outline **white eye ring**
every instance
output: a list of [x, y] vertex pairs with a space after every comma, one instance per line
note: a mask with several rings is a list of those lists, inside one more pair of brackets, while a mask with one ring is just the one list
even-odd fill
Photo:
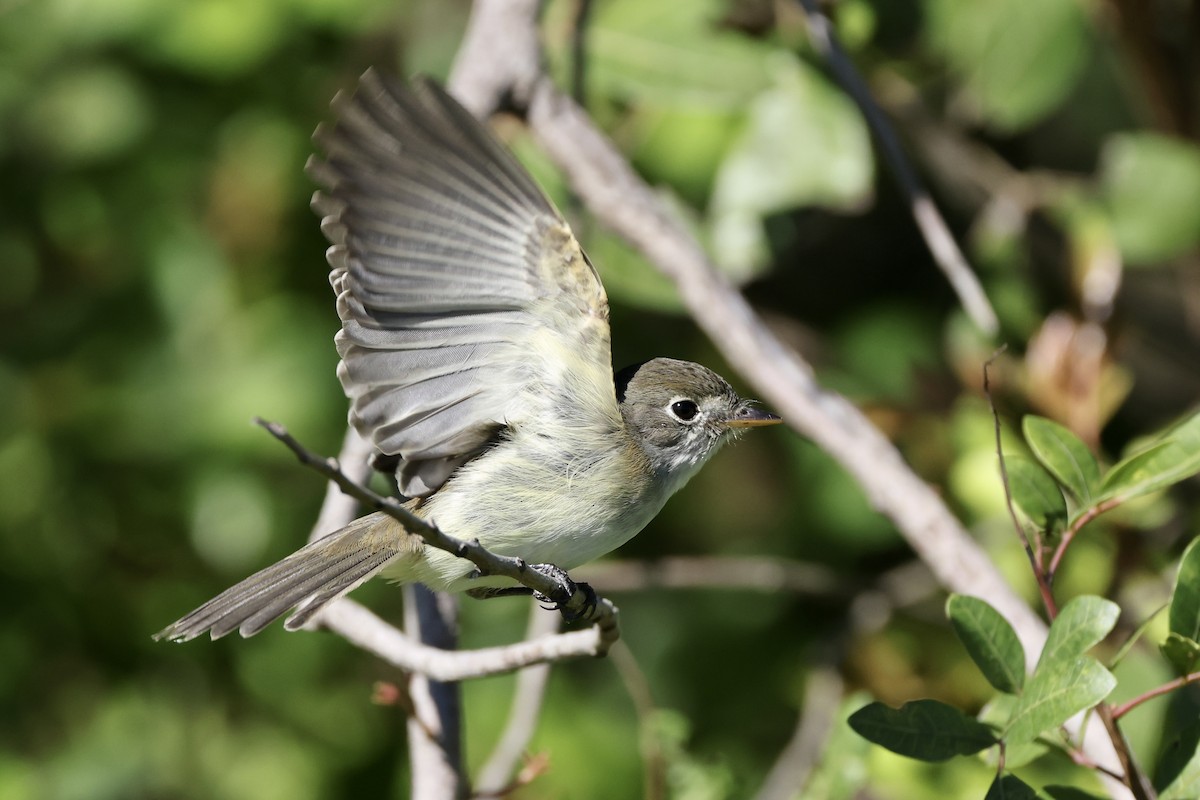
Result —
[[672, 400], [667, 409], [670, 414], [677, 420], [686, 424], [691, 424], [697, 419], [699, 412], [699, 408], [696, 402], [687, 397], [680, 397]]

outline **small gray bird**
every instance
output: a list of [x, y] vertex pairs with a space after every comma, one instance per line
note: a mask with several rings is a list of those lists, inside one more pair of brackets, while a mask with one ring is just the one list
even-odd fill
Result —
[[[335, 97], [336, 126], [319, 128], [314, 137], [325, 158], [309, 160], [308, 171], [324, 189], [312, 201], [332, 246], [327, 251], [342, 329], [337, 335], [338, 375], [351, 402], [350, 423], [390, 462], [410, 509], [461, 540], [479, 539], [490, 551], [570, 569], [617, 548], [637, 533], [725, 442], [743, 428], [779, 423], [779, 417], [751, 407], [719, 375], [695, 363], [659, 358], [612, 373], [607, 299], [599, 278], [560, 214], [512, 155], [477, 120], [430, 80], [417, 80], [411, 90], [368, 70], [353, 97]], [[454, 591], [512, 585], [503, 578], [475, 576], [473, 563], [427, 545], [391, 517], [375, 512], [309, 545], [241, 582], [155, 635], [182, 642], [209, 631], [214, 639], [235, 630], [249, 637], [294, 608], [284, 627], [298, 629], [321, 608], [374, 576]]]

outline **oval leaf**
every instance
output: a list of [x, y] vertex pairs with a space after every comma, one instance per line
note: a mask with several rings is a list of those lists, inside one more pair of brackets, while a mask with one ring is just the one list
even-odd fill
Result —
[[1194, 671], [1197, 663], [1200, 662], [1200, 643], [1172, 631], [1160, 647], [1163, 654], [1181, 676], [1187, 675]]
[[1040, 463], [1083, 505], [1090, 505], [1094, 494], [1100, 484], [1100, 470], [1095, 458], [1085, 444], [1067, 428], [1051, 420], [1033, 415], [1027, 415], [1022, 421], [1022, 428], [1028, 444]]
[[1106, 800], [1100, 796], [1074, 787], [1057, 785], [1045, 785], [1042, 790], [1054, 800]]
[[1030, 459], [1014, 455], [1005, 455], [1005, 466], [1013, 502], [1039, 529], [1050, 533], [1061, 530], [1067, 518], [1067, 507], [1059, 486], [1047, 471]]
[[[1016, 710], [1019, 698], [1014, 695], [999, 692], [982, 708], [977, 718], [994, 730], [1002, 730], [1006, 728]], [[1020, 743], [1006, 742], [1004, 757], [1004, 767], [1011, 770], [1021, 767], [1046, 754], [1050, 747], [1040, 739], [1028, 742]], [[998, 752], [990, 751], [984, 754], [985, 763], [993, 767], [998, 767]]]
[[1182, 557], [1172, 596], [1169, 613], [1169, 627], [1170, 631], [1192, 641], [1200, 641], [1200, 538], [1196, 538], [1186, 549]]
[[859, 735], [897, 754], [924, 761], [937, 762], [946, 760], [954, 756], [974, 754], [996, 743], [996, 739], [989, 728], [956, 708], [935, 700], [926, 699], [907, 702], [898, 710], [876, 701], [867, 705], [850, 716], [848, 723]]
[[1114, 466], [1104, 478], [1098, 500], [1112, 500], [1123, 501], [1161, 489], [1185, 479], [1200, 471], [1200, 412], [1171, 427], [1159, 442], [1145, 450], [1123, 460]]
[[1011, 773], [996, 777], [986, 795], [984, 800], [1038, 800], [1038, 796], [1034, 789]]
[[1068, 661], [1055, 661], [1052, 668], [1044, 668], [1041, 664], [1027, 683], [1005, 735], [1006, 742], [1015, 745], [1031, 741], [1044, 732], [1056, 728], [1078, 713], [1097, 704], [1106, 698], [1117, 684], [1111, 673], [1090, 656], [1080, 656]]
[[1200, 748], [1198, 748], [1189, 760], [1166, 788], [1159, 795], [1159, 800], [1194, 800], [1200, 796]]
[[947, 602], [946, 612], [957, 635], [973, 660], [992, 686], [1002, 692], [1016, 694], [1023, 688], [1025, 676], [1025, 655], [1024, 650], [1012, 627], [1003, 616], [985, 601], [971, 596], [951, 595]]
[[1035, 672], [1052, 671], [1082, 655], [1105, 638], [1115, 626], [1120, 613], [1118, 605], [1103, 598], [1085, 595], [1074, 598], [1064, 607], [1052, 624]]

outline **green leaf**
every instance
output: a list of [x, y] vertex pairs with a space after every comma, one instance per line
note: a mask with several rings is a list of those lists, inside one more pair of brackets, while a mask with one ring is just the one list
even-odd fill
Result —
[[1013, 501], [1017, 508], [1041, 530], [1051, 533], [1062, 529], [1067, 519], [1067, 507], [1059, 486], [1049, 473], [1034, 461], [1017, 455], [1005, 455], [1004, 462]]
[[1169, 612], [1169, 630], [1193, 641], [1200, 640], [1200, 538], [1196, 538], [1184, 551], [1176, 579]]
[[972, 596], [952, 595], [947, 599], [946, 612], [957, 635], [973, 660], [992, 686], [1002, 692], [1013, 694], [1020, 692], [1025, 681], [1025, 653], [1016, 633], [1004, 617], [984, 600]]
[[1200, 241], [1200, 217], [1194, 211], [1200, 204], [1200, 149], [1189, 142], [1157, 134], [1141, 132], [1116, 134], [1108, 141], [1101, 155], [1100, 176], [1102, 196], [1111, 218], [1116, 240], [1122, 254], [1128, 262], [1145, 264], [1164, 261], [1182, 254]]
[[[1155, 774], [1156, 784], [1162, 792], [1178, 784], [1178, 791], [1182, 793], [1184, 788], [1190, 783], [1194, 783], [1200, 770], [1200, 720], [1196, 720], [1179, 731], [1166, 742], [1162, 749]], [[1194, 792], [1192, 796], [1200, 796]]]
[[1017, 130], [1036, 123], [1065, 99], [1083, 71], [1088, 57], [1088, 23], [1080, 4], [1074, 0], [929, 0], [926, 4], [930, 42], [960, 75], [977, 114], [997, 129]]
[[1044, 732], [1060, 726], [1074, 715], [1097, 704], [1107, 697], [1116, 685], [1116, 679], [1093, 658], [1085, 655], [1066, 661], [1055, 660], [1052, 668], [1040, 665], [1027, 683], [1005, 735], [1006, 742], [1016, 745], [1030, 741]]
[[1037, 800], [1038, 796], [1034, 789], [1011, 773], [995, 778], [986, 795], [984, 800]]
[[[1013, 694], [999, 693], [988, 701], [978, 715], [979, 720], [994, 730], [1002, 730], [1006, 728], [1017, 707], [1019, 698]], [[1029, 742], [1006, 742], [1004, 757], [1006, 769], [1015, 769], [1025, 765], [1046, 754], [1050, 748], [1043, 737]], [[990, 751], [984, 755], [985, 762], [990, 766], [997, 766], [999, 753]]]
[[711, 246], [718, 264], [733, 277], [748, 277], [769, 259], [769, 248], [761, 221], [767, 215], [810, 205], [845, 210], [861, 207], [873, 189], [873, 160], [869, 134], [861, 115], [844, 93], [833, 86], [820, 72], [793, 57], [776, 59], [772, 86], [753, 96], [746, 125], [728, 150], [718, 170], [709, 201]]
[[1172, 665], [1180, 675], [1187, 675], [1194, 671], [1200, 658], [1200, 645], [1197, 641], [1174, 632], [1171, 632], [1160, 647], [1164, 656]]
[[1113, 500], [1123, 501], [1167, 487], [1200, 472], [1200, 413], [1196, 413], [1168, 429], [1158, 442], [1116, 464], [1103, 479], [1098, 501]]
[[1047, 794], [1054, 800], [1105, 800], [1100, 796], [1074, 787], [1055, 785], [1048, 785], [1043, 787], [1043, 791]]
[[1023, 432], [1030, 447], [1041, 464], [1083, 505], [1090, 505], [1093, 494], [1100, 484], [1100, 470], [1095, 458], [1085, 444], [1067, 428], [1049, 419], [1028, 414], [1022, 421]]
[[935, 700], [925, 699], [907, 702], [899, 710], [875, 701], [851, 715], [848, 722], [855, 731], [868, 740], [900, 755], [920, 760], [934, 762], [943, 761], [958, 755], [969, 755], [980, 751], [996, 743], [996, 739], [989, 728], [956, 708]]
[[719, 108], [743, 107], [748, 97], [768, 84], [770, 63], [779, 50], [764, 41], [743, 35], [713, 23], [725, 12], [722, 0], [698, 0], [683, 4], [657, 4], [634, 0], [611, 0], [597, 6], [595, 17], [589, 28], [589, 75], [594, 92], [661, 106], [685, 106]]
[[1194, 800], [1200, 796], [1200, 748], [1198, 748], [1182, 769], [1165, 789], [1159, 795], [1159, 800]]
[[1045, 668], [1052, 670], [1076, 658], [1104, 639], [1115, 625], [1121, 610], [1115, 603], [1100, 597], [1085, 595], [1073, 599], [1062, 609], [1050, 628], [1036, 671], [1040, 672]]

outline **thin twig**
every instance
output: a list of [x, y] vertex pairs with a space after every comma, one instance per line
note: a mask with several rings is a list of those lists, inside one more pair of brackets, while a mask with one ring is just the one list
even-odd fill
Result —
[[640, 750], [643, 760], [643, 800], [661, 800], [667, 796], [667, 768], [666, 757], [661, 745], [661, 739], [651, 727], [654, 721], [657, 711], [650, 684], [628, 645], [622, 642], [613, 648], [611, 659], [633, 703], [640, 731]]
[[1102, 701], [1096, 708], [1096, 713], [1107, 731], [1121, 764], [1124, 774], [1124, 781], [1136, 800], [1152, 800], [1157, 796], [1148, 779], [1141, 771], [1130, 746], [1113, 715], [1111, 707]]
[[1046, 575], [1048, 582], [1052, 584], [1054, 578], [1057, 574], [1060, 563], [1067, 549], [1078, 532], [1087, 524], [1105, 512], [1118, 506], [1123, 502], [1123, 498], [1113, 498], [1102, 502], [1090, 508], [1075, 521], [1064, 533], [1052, 556]]
[[755, 800], [789, 800], [803, 795], [803, 790], [820, 758], [824, 744], [837, 719], [837, 713], [841, 702], [844, 682], [833, 664], [824, 664], [813, 668], [807, 676], [803, 703], [793, 735], [773, 765], [763, 785], [755, 796]]
[[833, 25], [818, 7], [816, 0], [798, 0], [807, 17], [810, 40], [815, 48], [827, 62], [837, 81], [859, 107], [875, 137], [899, 187], [908, 200], [910, 211], [931, 253], [975, 325], [990, 337], [999, 331], [998, 320], [989, 300], [944, 220], [908, 159], [893, 129], [837, 38]]
[[619, 636], [616, 607], [606, 600], [599, 597], [592, 610], [587, 607], [588, 597], [586, 592], [577, 589], [569, 598], [556, 580], [529, 566], [523, 559], [494, 554], [482, 546], [478, 539], [464, 541], [447, 534], [431, 523], [415, 514], [393, 498], [383, 496], [364, 486], [349, 479], [341, 470], [336, 459], [318, 457], [293, 438], [282, 425], [257, 418], [257, 423], [290, 449], [304, 465], [317, 471], [367, 507], [383, 512], [402, 524], [408, 532], [419, 536], [429, 545], [469, 560], [477, 566], [483, 575], [508, 577], [545, 596], [568, 614], [580, 615], [590, 611], [589, 619], [614, 639]]
[[1112, 717], [1114, 721], [1120, 719], [1131, 710], [1152, 699], [1169, 693], [1190, 684], [1200, 682], [1200, 672], [1194, 672], [1166, 683], [1145, 692], [1123, 703], [1112, 708]]
[[587, 60], [586, 56], [587, 32], [593, 8], [593, 0], [577, 0], [571, 33], [571, 96], [581, 107], [587, 107], [586, 88], [586, 74]]
[[983, 390], [993, 417], [997, 457], [1007, 509], [1016, 532], [1020, 538], [1035, 577], [1048, 616], [1051, 621], [1057, 617], [1058, 611], [1051, 587], [1043, 566], [1040, 552], [1036, 554], [1016, 513], [1002, 445], [1000, 418], [991, 394], [989, 368], [999, 355], [1003, 353], [1006, 347], [1000, 347], [985, 363], [983, 369]]
[[786, 592], [812, 596], [849, 598], [863, 587], [823, 565], [782, 558], [743, 556], [670, 556], [649, 560], [604, 560], [582, 566], [574, 571], [579, 579], [608, 592], [635, 591], [651, 589], [727, 589], [769, 593]]
[[[517, 677], [516, 688], [511, 702], [508, 721], [495, 747], [478, 774], [475, 787], [476, 794], [499, 793], [511, 786], [511, 778], [527, 749], [536, 727], [549, 677], [549, 664], [540, 664], [521, 671]], [[557, 633], [560, 617], [546, 612], [536, 604], [530, 604], [530, 617], [526, 633], [526, 641], [534, 641]]]

